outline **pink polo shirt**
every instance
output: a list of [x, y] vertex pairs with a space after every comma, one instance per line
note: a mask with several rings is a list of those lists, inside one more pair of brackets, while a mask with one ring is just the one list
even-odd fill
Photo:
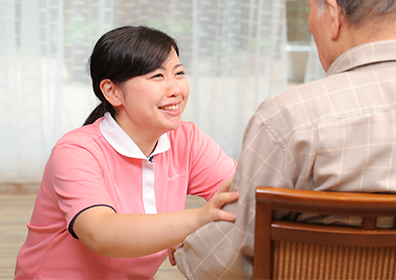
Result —
[[233, 175], [236, 167], [236, 161], [225, 154], [221, 147], [192, 123], [182, 122], [179, 128], [161, 136], [155, 150], [150, 158], [146, 158], [129, 136], [121, 129], [108, 112], [105, 116], [91, 125], [81, 127], [66, 134], [57, 142], [47, 163], [31, 219], [27, 225], [29, 230], [27, 238], [18, 255], [15, 279], [152, 279], [161, 264], [167, 257], [166, 251], [138, 258], [109, 258], [96, 254], [69, 233], [69, 225], [80, 212], [92, 206], [103, 205], [111, 207], [118, 213], [160, 213], [184, 210], [187, 194], [198, 195], [208, 200], [220, 187], [224, 181]]

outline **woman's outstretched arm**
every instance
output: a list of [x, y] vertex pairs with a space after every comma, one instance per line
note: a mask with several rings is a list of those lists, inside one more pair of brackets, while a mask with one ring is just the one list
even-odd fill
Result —
[[219, 220], [231, 221], [235, 220], [236, 216], [221, 209], [225, 204], [237, 200], [239, 195], [238, 192], [228, 192], [231, 184], [232, 178], [225, 182], [221, 188], [210, 200], [206, 205], [200, 208], [168, 213], [156, 214], [116, 214], [111, 208], [104, 206], [99, 206], [88, 209], [78, 215], [74, 223], [73, 230], [80, 240], [93, 251], [101, 255], [109, 257], [138, 257], [154, 253], [171, 247], [184, 241], [187, 236], [208, 222]]

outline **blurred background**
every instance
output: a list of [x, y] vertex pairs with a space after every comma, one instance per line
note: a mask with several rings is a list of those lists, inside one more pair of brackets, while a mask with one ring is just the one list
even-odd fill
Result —
[[0, 187], [5, 188], [31, 185], [35, 187], [40, 182], [44, 166], [55, 143], [64, 133], [80, 126], [97, 103], [91, 87], [87, 63], [94, 44], [101, 35], [109, 30], [122, 25], [146, 25], [165, 31], [179, 42], [181, 57], [191, 89], [189, 103], [183, 117], [184, 121], [193, 121], [220, 144], [229, 155], [237, 159], [241, 149], [243, 134], [248, 121], [263, 100], [298, 84], [321, 78], [325, 75], [319, 63], [316, 51], [307, 23], [309, 7], [305, 0], [182, 0], [0, 0], [1, 13], [0, 24]]

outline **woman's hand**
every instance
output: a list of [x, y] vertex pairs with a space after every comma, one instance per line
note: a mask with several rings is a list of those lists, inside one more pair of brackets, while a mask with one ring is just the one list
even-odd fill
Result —
[[[206, 217], [207, 220], [202, 222], [205, 224], [212, 221], [222, 220], [229, 221], [233, 221], [236, 219], [236, 215], [222, 210], [223, 206], [227, 203], [237, 200], [239, 196], [239, 192], [229, 192], [233, 177], [224, 182], [224, 183], [217, 193], [211, 198], [207, 204], [201, 208], [201, 213], [198, 217]], [[175, 251], [182, 245], [180, 244], [167, 249], [168, 253], [168, 258], [171, 265], [174, 266], [176, 265], [176, 261], [174, 255]]]
[[204, 221], [203, 220], [203, 224], [214, 221], [220, 220], [229, 221], [233, 221], [236, 219], [236, 215], [222, 210], [223, 206], [227, 203], [233, 202], [239, 198], [239, 192], [229, 192], [233, 177], [232, 177], [225, 181], [222, 186], [216, 194], [211, 198], [207, 204], [201, 208], [202, 212], [201, 217], [208, 219]]
[[178, 248], [182, 245], [182, 243], [180, 244], [167, 249], [168, 253], [168, 258], [171, 265], [174, 266], [176, 265], [176, 260], [174, 256], [174, 254]]

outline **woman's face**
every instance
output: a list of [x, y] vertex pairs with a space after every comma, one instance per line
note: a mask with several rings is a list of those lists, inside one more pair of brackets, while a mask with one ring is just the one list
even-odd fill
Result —
[[181, 122], [181, 117], [186, 105], [189, 94], [189, 86], [184, 74], [184, 70], [175, 51], [172, 50], [168, 59], [161, 67], [147, 74], [129, 79], [120, 86], [123, 94], [121, 110], [120, 114], [116, 113], [116, 120], [119, 124], [130, 136], [139, 134], [153, 137], [157, 137], [171, 130], [177, 129]]

